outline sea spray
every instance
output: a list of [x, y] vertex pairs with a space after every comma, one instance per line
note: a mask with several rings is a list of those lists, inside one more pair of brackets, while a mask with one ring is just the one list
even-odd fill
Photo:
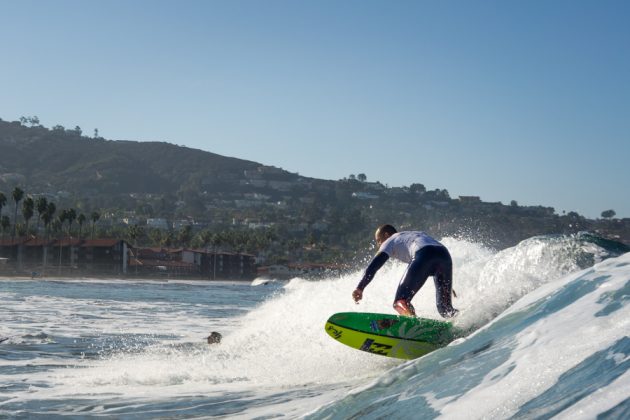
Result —
[[350, 418], [359, 416], [368, 419], [395, 417], [434, 418], [442, 416], [449, 418], [569, 418], [625, 418], [630, 408], [630, 340], [627, 333], [630, 328], [630, 316], [627, 296], [630, 282], [630, 253], [547, 282], [522, 298], [496, 318], [468, 337], [419, 359], [405, 363], [385, 373], [376, 380], [309, 414], [307, 418]]

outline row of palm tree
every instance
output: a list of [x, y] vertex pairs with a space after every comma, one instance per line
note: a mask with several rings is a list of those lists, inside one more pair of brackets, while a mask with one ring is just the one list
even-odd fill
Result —
[[[29, 226], [31, 220], [37, 211], [37, 226], [35, 230], [35, 236], [37, 236], [40, 230], [40, 224], [43, 223], [46, 237], [49, 238], [51, 230], [63, 233], [64, 224], [67, 222], [67, 235], [71, 236], [72, 230], [72, 226], [76, 220], [79, 226], [78, 237], [82, 237], [83, 226], [87, 220], [87, 216], [82, 213], [77, 214], [76, 210], [72, 208], [62, 210], [57, 213], [57, 207], [53, 202], [49, 202], [45, 197], [41, 196], [35, 199], [27, 194], [25, 198], [25, 193], [20, 187], [15, 187], [11, 194], [14, 204], [13, 226], [11, 239], [14, 241], [18, 233], [18, 211], [21, 202], [22, 215], [24, 220], [23, 231], [27, 237], [30, 233]], [[8, 216], [2, 216], [2, 210], [7, 204], [8, 200], [4, 193], [0, 192], [0, 226], [4, 235], [11, 226], [11, 221]], [[92, 223], [92, 238], [94, 238], [95, 226], [100, 218], [100, 214], [94, 210], [90, 216]]]

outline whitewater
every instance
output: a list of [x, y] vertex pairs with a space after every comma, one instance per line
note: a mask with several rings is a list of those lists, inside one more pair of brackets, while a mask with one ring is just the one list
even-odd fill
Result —
[[[534, 237], [499, 252], [461, 239], [443, 238], [454, 259], [454, 305], [461, 313], [453, 322], [468, 334], [445, 347], [416, 360], [401, 361], [354, 350], [331, 339], [324, 331], [325, 320], [336, 311], [392, 312], [391, 302], [404, 265], [388, 262], [364, 292], [364, 300], [357, 306], [350, 297], [362, 271], [315, 280], [227, 282], [92, 280], [45, 279], [35, 280], [0, 279], [0, 418], [83, 418], [108, 416], [132, 419], [159, 418], [307, 418], [311, 419], [400, 418], [506, 419], [511, 418], [630, 418], [630, 253], [590, 235]], [[429, 280], [413, 300], [419, 316], [440, 319], [435, 306], [435, 290]], [[211, 331], [221, 331], [224, 340], [216, 346], [204, 342]]]

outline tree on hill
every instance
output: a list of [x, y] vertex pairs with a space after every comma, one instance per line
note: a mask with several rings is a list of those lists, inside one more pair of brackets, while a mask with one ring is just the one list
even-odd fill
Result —
[[609, 210], [604, 211], [601, 213], [601, 217], [606, 219], [610, 219], [615, 217], [616, 213], [614, 210], [611, 209]]
[[419, 183], [412, 183], [409, 188], [410, 192], [414, 194], [424, 194], [426, 191], [426, 189], [424, 185]]
[[40, 121], [38, 117], [37, 116], [27, 117], [22, 116], [19, 120], [22, 125], [26, 126], [26, 124], [30, 124], [31, 127], [39, 126], [40, 125]]

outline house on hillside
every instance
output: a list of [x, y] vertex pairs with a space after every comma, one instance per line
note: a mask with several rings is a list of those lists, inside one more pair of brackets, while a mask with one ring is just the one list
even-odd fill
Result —
[[476, 204], [481, 203], [481, 200], [479, 196], [459, 196], [459, 201], [463, 204]]
[[381, 197], [378, 195], [366, 192], [353, 192], [351, 197], [356, 198], [362, 200], [373, 200], [378, 199]]
[[163, 230], [167, 230], [169, 229], [169, 225], [167, 220], [163, 218], [148, 218], [146, 223], [148, 228], [153, 228]]

